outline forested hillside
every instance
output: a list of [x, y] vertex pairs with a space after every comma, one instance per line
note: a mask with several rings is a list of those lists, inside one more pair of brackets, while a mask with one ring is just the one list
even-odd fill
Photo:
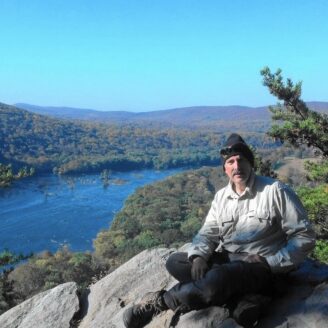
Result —
[[[60, 173], [93, 172], [105, 169], [124, 170], [152, 167], [157, 168], [179, 167], [191, 165], [195, 166], [218, 163], [219, 159], [218, 150], [226, 138], [226, 134], [205, 129], [191, 129], [156, 127], [134, 124], [104, 124], [92, 122], [72, 121], [58, 119], [36, 114], [0, 103], [0, 141], [1, 145], [0, 162], [5, 164], [10, 163], [15, 167], [27, 166], [36, 168], [36, 173], [43, 171]], [[276, 146], [272, 139], [265, 137], [264, 133], [248, 132], [243, 135], [247, 141], [257, 148], [270, 148]]]
[[104, 168], [123, 170], [150, 167], [161, 168], [206, 163], [212, 163], [218, 160], [217, 150], [221, 140], [221, 136], [215, 133], [210, 134], [197, 131], [179, 131], [167, 129], [144, 129], [140, 127], [131, 125], [106, 125], [97, 123], [65, 121], [35, 114], [6, 105], [0, 105], [1, 124], [0, 128], [1, 156], [0, 161], [8, 162], [36, 167], [37, 171], [53, 171], [61, 173], [74, 172], [98, 171]]

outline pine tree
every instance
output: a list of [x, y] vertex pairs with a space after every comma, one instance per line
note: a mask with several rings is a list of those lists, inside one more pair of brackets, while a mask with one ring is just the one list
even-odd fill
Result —
[[263, 79], [263, 84], [268, 87], [270, 93], [283, 102], [269, 108], [273, 114], [271, 119], [282, 122], [272, 126], [269, 135], [284, 142], [287, 141], [294, 146], [306, 145], [314, 148], [317, 154], [327, 158], [328, 156], [328, 115], [313, 111], [308, 108], [305, 102], [301, 99], [302, 85], [301, 81], [295, 84], [289, 78], [284, 84], [281, 72], [280, 68], [273, 74], [267, 66], [261, 72]]
[[279, 124], [274, 124], [268, 134], [282, 142], [288, 141], [291, 145], [298, 147], [304, 145], [314, 148], [316, 154], [321, 156], [321, 162], [307, 162], [305, 167], [308, 172], [308, 179], [316, 182], [317, 186], [314, 188], [305, 187], [299, 188], [297, 192], [301, 198], [311, 220], [314, 224], [318, 239], [313, 255], [317, 259], [328, 264], [328, 224], [327, 220], [328, 214], [328, 128], [328, 115], [310, 110], [301, 98], [302, 86], [301, 82], [294, 84], [289, 78], [284, 84], [280, 68], [273, 74], [267, 66], [261, 72], [263, 79], [263, 84], [268, 87], [270, 93], [283, 102], [269, 108], [272, 113], [272, 119], [279, 122]]

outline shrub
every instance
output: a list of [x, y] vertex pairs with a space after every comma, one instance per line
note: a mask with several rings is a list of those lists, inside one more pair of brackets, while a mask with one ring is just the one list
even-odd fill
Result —
[[326, 240], [317, 240], [316, 243], [315, 250], [314, 248], [313, 254], [314, 258], [326, 264], [328, 264], [328, 241]]

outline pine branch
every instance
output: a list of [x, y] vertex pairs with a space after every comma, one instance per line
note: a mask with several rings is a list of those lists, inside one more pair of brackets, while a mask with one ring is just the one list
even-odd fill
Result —
[[313, 147], [319, 150], [324, 157], [328, 157], [328, 116], [310, 110], [301, 98], [302, 86], [301, 81], [294, 85], [290, 78], [284, 84], [280, 68], [273, 74], [267, 66], [261, 72], [263, 79], [263, 84], [268, 87], [270, 93], [277, 97], [278, 99], [283, 101], [283, 105], [278, 103], [276, 107], [269, 107], [270, 110], [273, 114], [272, 119], [286, 123], [283, 125], [273, 126], [271, 130], [268, 134], [282, 141], [289, 141], [292, 145], [297, 146], [305, 144], [309, 147]]

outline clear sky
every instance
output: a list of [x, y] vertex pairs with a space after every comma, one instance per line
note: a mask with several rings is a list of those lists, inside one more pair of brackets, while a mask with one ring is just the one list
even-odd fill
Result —
[[145, 111], [200, 105], [237, 105], [260, 106], [277, 102], [262, 84], [260, 69], [268, 65], [272, 71], [282, 68], [284, 77], [290, 77], [294, 81], [303, 81], [303, 99], [307, 101], [328, 101], [328, 0], [111, 0], [0, 0], [0, 102], [11, 104], [22, 102], [38, 105], [63, 106], [109, 110]]

